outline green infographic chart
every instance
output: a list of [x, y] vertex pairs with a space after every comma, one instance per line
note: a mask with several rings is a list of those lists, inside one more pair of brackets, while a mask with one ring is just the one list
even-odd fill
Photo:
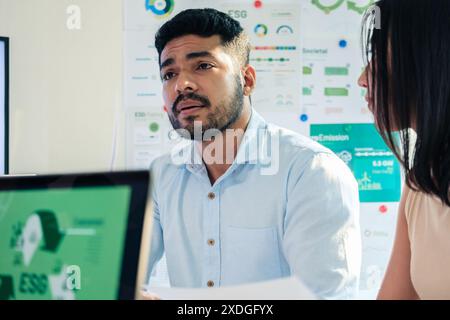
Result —
[[7, 299], [116, 299], [118, 290], [124, 242], [131, 192], [128, 186], [49, 190], [30, 190], [7, 192], [0, 192], [0, 269], [0, 300]]
[[397, 202], [400, 198], [401, 183], [400, 176], [400, 165], [393, 154], [384, 142], [373, 124], [316, 124], [311, 126], [311, 137], [316, 141], [329, 148], [339, 156], [351, 169], [357, 180], [359, 188], [361, 202]]

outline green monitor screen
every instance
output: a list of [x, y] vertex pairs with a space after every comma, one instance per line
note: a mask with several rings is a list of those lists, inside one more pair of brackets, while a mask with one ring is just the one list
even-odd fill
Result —
[[132, 299], [135, 290], [142, 226], [148, 191], [148, 172], [117, 173], [44, 177], [29, 177], [0, 179], [0, 299]]

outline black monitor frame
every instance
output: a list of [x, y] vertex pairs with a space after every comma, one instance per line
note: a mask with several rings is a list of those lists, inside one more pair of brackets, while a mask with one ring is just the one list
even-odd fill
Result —
[[9, 38], [5, 37], [0, 37], [0, 42], [3, 42], [5, 47], [5, 59], [4, 63], [5, 67], [5, 99], [4, 103], [5, 107], [4, 113], [5, 129], [4, 135], [5, 139], [4, 144], [5, 148], [4, 153], [5, 151], [4, 168], [4, 173], [7, 174], [9, 173]]

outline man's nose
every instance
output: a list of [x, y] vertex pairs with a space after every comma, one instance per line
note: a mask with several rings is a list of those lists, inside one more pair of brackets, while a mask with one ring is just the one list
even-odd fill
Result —
[[367, 69], [366, 67], [360, 76], [358, 80], [358, 85], [364, 88], [368, 88], [367, 73]]
[[178, 94], [188, 91], [195, 91], [199, 88], [198, 87], [195, 81], [188, 74], [180, 73], [177, 78], [177, 80], [175, 88]]

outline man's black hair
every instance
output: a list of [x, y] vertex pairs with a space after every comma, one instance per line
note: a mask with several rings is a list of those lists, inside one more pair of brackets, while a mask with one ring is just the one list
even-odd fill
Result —
[[235, 20], [228, 15], [215, 9], [206, 8], [204, 9], [188, 9], [181, 12], [161, 26], [156, 34], [155, 41], [155, 46], [158, 52], [159, 59], [160, 61], [161, 54], [167, 43], [176, 38], [187, 35], [196, 35], [202, 37], [208, 37], [216, 35], [220, 36], [222, 45], [232, 53], [242, 66], [249, 63], [250, 44], [248, 38], [239, 22]]

